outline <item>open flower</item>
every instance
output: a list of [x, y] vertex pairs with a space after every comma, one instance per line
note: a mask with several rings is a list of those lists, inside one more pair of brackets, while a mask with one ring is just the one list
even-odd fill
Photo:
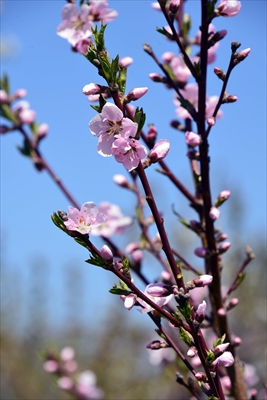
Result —
[[92, 228], [96, 228], [101, 224], [106, 221], [107, 218], [105, 214], [101, 213], [93, 202], [88, 202], [83, 204], [80, 211], [77, 209], [70, 206], [68, 208], [68, 220], [63, 222], [68, 230], [78, 231], [82, 234], [87, 234], [91, 232]]
[[90, 7], [89, 5], [90, 12], [89, 19], [94, 21], [109, 22], [116, 18], [118, 15], [117, 11], [116, 11], [112, 9], [108, 9], [108, 4], [107, 0], [90, 0]]
[[89, 127], [93, 135], [99, 137], [97, 149], [99, 154], [103, 156], [110, 156], [113, 154], [112, 149], [113, 142], [118, 138], [122, 136], [126, 138], [135, 137], [137, 131], [138, 125], [132, 121], [128, 118], [124, 118], [121, 110], [115, 105], [111, 103], [107, 102], [104, 106], [101, 113], [95, 116], [89, 123]]
[[91, 234], [97, 236], [101, 235], [105, 237], [110, 237], [114, 235], [118, 235], [123, 233], [132, 223], [132, 218], [127, 216], [123, 215], [120, 209], [117, 205], [106, 202], [101, 202], [98, 207], [98, 211], [102, 213], [106, 216], [106, 220], [100, 226], [92, 228]]
[[78, 7], [74, 4], [68, 3], [63, 7], [62, 12], [62, 21], [57, 28], [56, 33], [63, 38], [67, 39], [70, 44], [74, 46], [81, 40], [86, 39], [92, 35], [92, 31], [91, 29], [93, 25], [91, 21], [88, 19], [90, 8], [87, 4], [82, 4], [79, 12]]
[[[150, 286], [151, 285], [148, 285], [145, 290], [144, 293], [145, 295], [160, 307], [162, 307], [168, 303], [173, 299], [174, 295], [172, 294], [168, 295], [170, 296], [159, 297], [155, 297], [149, 294], [148, 293]], [[153, 311], [153, 308], [143, 300], [142, 299], [138, 297], [137, 299], [139, 304], [143, 306], [144, 308], [137, 310], [144, 314], [145, 313], [147, 313]]]
[[234, 16], [238, 14], [241, 8], [241, 2], [236, 0], [220, 0], [220, 4], [219, 5], [215, 11], [216, 12], [221, 16], [230, 17]]
[[112, 145], [112, 152], [117, 162], [122, 163], [127, 170], [131, 171], [137, 167], [141, 159], [145, 157], [147, 153], [146, 148], [142, 145], [141, 145], [139, 141], [133, 138], [120, 137], [114, 141]]

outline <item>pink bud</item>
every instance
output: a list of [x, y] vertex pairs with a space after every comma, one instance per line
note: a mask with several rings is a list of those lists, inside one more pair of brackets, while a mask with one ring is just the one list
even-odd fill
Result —
[[140, 248], [140, 244], [137, 242], [133, 242], [129, 243], [126, 247], [125, 251], [126, 253], [130, 253], [130, 254], [135, 250], [139, 249]]
[[44, 123], [40, 125], [39, 126], [37, 130], [37, 135], [39, 140], [44, 138], [47, 135], [48, 131], [49, 128], [47, 124]]
[[25, 97], [27, 95], [27, 91], [24, 89], [19, 89], [17, 90], [16, 90], [12, 96], [12, 99], [15, 100]]
[[225, 316], [226, 314], [226, 312], [224, 308], [221, 308], [217, 310], [217, 314], [220, 316]]
[[196, 347], [193, 346], [189, 348], [187, 352], [187, 356], [191, 358], [192, 358], [197, 354], [197, 350]]
[[230, 248], [231, 244], [230, 242], [226, 242], [222, 243], [218, 249], [219, 253], [219, 254], [223, 254], [224, 253]]
[[213, 279], [213, 276], [209, 275], [205, 274], [207, 275], [203, 275], [199, 276], [193, 280], [193, 284], [194, 283], [196, 287], [203, 287], [211, 283]]
[[10, 128], [8, 126], [4, 125], [0, 125], [0, 134], [4, 134], [10, 131]]
[[146, 348], [156, 350], [161, 348], [161, 342], [159, 340], [155, 340], [151, 342], [146, 346]]
[[45, 362], [44, 361], [43, 367], [45, 371], [49, 373], [53, 373], [57, 371], [59, 366], [58, 364], [59, 363], [54, 360], [49, 360]]
[[147, 287], [147, 292], [150, 296], [157, 297], [161, 297], [170, 296], [168, 295], [172, 294], [172, 289], [171, 287], [160, 282], [161, 283], [149, 284]]
[[235, 337], [233, 341], [233, 343], [235, 346], [239, 346], [242, 342], [242, 339], [239, 337]]
[[155, 163], [159, 161], [160, 160], [164, 159], [167, 155], [169, 151], [170, 147], [170, 143], [169, 141], [165, 139], [162, 139], [158, 141], [150, 152], [148, 156], [148, 157], [152, 163]]
[[233, 300], [232, 298], [228, 304], [227, 303], [226, 310], [229, 311], [236, 307], [239, 301], [238, 298], [233, 298]]
[[137, 300], [137, 296], [136, 295], [132, 293], [132, 294], [127, 295], [124, 301], [124, 306], [127, 310], [131, 310], [131, 309], [135, 304]]
[[75, 354], [75, 352], [73, 348], [71, 347], [65, 347], [61, 350], [60, 355], [60, 357], [62, 361], [66, 361], [71, 360], [74, 358]]
[[161, 75], [157, 73], [151, 73], [150, 72], [149, 77], [153, 82], [162, 82], [162, 81], [164, 77]]
[[217, 361], [216, 365], [220, 366], [227, 367], [231, 366], [234, 362], [234, 360], [233, 355], [229, 352], [226, 351], [219, 357], [213, 362], [215, 363]]
[[161, 8], [158, 2], [155, 2], [151, 4], [151, 7], [156, 10], [159, 11], [161, 11]]
[[226, 17], [230, 17], [234, 16], [238, 14], [241, 8], [241, 2], [236, 0], [221, 0], [219, 5], [215, 11], [218, 15], [224, 16]]
[[130, 66], [133, 62], [133, 58], [129, 57], [124, 57], [119, 61], [119, 65], [124, 68], [126, 68]]
[[249, 54], [251, 50], [252, 49], [249, 48], [242, 50], [235, 54], [234, 57], [234, 64], [236, 65], [243, 61]]
[[209, 251], [209, 250], [202, 247], [199, 247], [195, 249], [194, 252], [195, 255], [201, 258], [204, 258], [208, 256], [210, 252]]
[[127, 188], [129, 187], [129, 183], [126, 178], [126, 177], [120, 174], [117, 174], [113, 176], [113, 180], [117, 185], [122, 187]]
[[223, 81], [224, 81], [226, 76], [223, 70], [217, 67], [215, 67], [214, 69], [214, 73], [218, 76], [217, 77]]
[[214, 117], [209, 117], [208, 119], [207, 117], [207, 122], [209, 126], [214, 126], [216, 122], [216, 121]]
[[135, 249], [132, 253], [132, 258], [135, 263], [139, 263], [141, 262], [143, 258], [143, 254], [142, 250], [138, 249], [136, 251]]
[[238, 99], [238, 97], [234, 95], [226, 95], [225, 97], [224, 95], [222, 102], [223, 104], [232, 103], [236, 102]]
[[73, 384], [73, 382], [71, 378], [66, 376], [63, 376], [59, 378], [57, 382], [58, 387], [62, 389], [63, 390], [70, 390], [72, 388]]
[[169, 64], [175, 55], [173, 52], [165, 52], [162, 56], [163, 61], [167, 64]]
[[204, 373], [200, 372], [199, 372], [195, 374], [195, 378], [200, 381], [208, 382], [208, 378], [207, 377]]
[[21, 109], [23, 110], [19, 111], [18, 116], [21, 123], [26, 124], [30, 124], [34, 122], [36, 113], [35, 112], [35, 111], [28, 109]]
[[78, 366], [78, 363], [74, 360], [69, 360], [64, 363], [64, 371], [69, 373], [73, 373], [77, 370]]
[[88, 37], [87, 39], [82, 39], [78, 41], [72, 49], [77, 52], [81, 54], [86, 54], [88, 51], [88, 47], [91, 43], [91, 41]]
[[225, 389], [230, 390], [232, 386], [231, 384], [231, 380], [230, 380], [229, 376], [225, 375], [227, 376], [223, 376], [221, 379], [222, 385], [223, 385]]
[[201, 136], [193, 132], [187, 131], [185, 135], [186, 143], [191, 146], [194, 147], [200, 145], [202, 141]]
[[211, 207], [209, 214], [209, 217], [214, 221], [218, 219], [220, 215], [220, 210], [216, 207]]
[[175, 14], [177, 13], [180, 5], [180, 0], [171, 0], [169, 5], [169, 9], [170, 13]]
[[101, 93], [101, 89], [99, 85], [92, 83], [85, 85], [82, 90], [85, 95], [92, 95], [99, 94]]
[[228, 343], [223, 343], [215, 347], [213, 351], [215, 355], [217, 355], [221, 353], [225, 352], [225, 351], [228, 347], [230, 345], [229, 341]]
[[171, 281], [172, 277], [173, 276], [169, 273], [171, 272], [166, 271], [162, 271], [161, 274], [161, 276], [163, 280], [168, 282]]
[[224, 190], [223, 192], [222, 190], [218, 196], [218, 199], [224, 200], [224, 201], [228, 199], [230, 196], [231, 192], [228, 190]]
[[145, 95], [147, 93], [148, 89], [147, 87], [142, 87], [144, 88], [136, 88], [131, 90], [127, 96], [128, 101], [135, 101], [139, 99]]
[[113, 254], [109, 247], [107, 245], [103, 245], [103, 246], [100, 251], [102, 259], [110, 264], [114, 263], [113, 262]]
[[5, 90], [2, 90], [1, 88], [0, 93], [0, 104], [7, 103], [9, 101], [9, 97]]
[[207, 305], [204, 299], [202, 302], [202, 303], [199, 304], [197, 309], [196, 312], [199, 316], [203, 315], [205, 316], [206, 309], [206, 305]]

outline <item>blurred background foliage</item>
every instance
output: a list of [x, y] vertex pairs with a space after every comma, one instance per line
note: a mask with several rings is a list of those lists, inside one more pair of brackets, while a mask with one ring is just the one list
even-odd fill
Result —
[[[129, 314], [119, 297], [104, 293], [100, 282], [93, 282], [98, 288], [89, 301], [85, 275], [90, 274], [90, 265], [84, 270], [80, 260], [74, 260], [67, 265], [62, 265], [61, 287], [53, 285], [50, 278], [51, 270], [45, 256], [40, 254], [23, 267], [28, 273], [20, 276], [19, 270], [3, 255], [2, 261], [1, 344], [1, 399], [6, 400], [26, 399], [24, 400], [67, 399], [68, 395], [57, 388], [55, 379], [43, 370], [42, 352], [46, 350], [61, 350], [65, 345], [74, 347], [80, 370], [91, 369], [98, 375], [98, 385], [105, 390], [105, 399], [183, 399], [191, 397], [175, 382], [175, 372], [179, 370], [186, 376], [187, 373], [177, 360], [165, 364], [155, 365], [151, 364], [146, 346], [151, 340], [157, 339], [152, 322], [144, 315], [138, 314], [134, 308]], [[251, 237], [250, 242], [256, 257], [248, 267], [246, 279], [233, 295], [239, 297], [239, 304], [229, 315], [231, 327], [234, 334], [243, 338], [239, 353], [242, 362], [256, 365], [259, 380], [256, 387], [261, 390], [265, 378], [266, 364], [266, 273], [265, 232], [259, 232], [258, 237]], [[241, 214], [245, 212], [240, 201], [231, 201], [228, 215], [233, 245], [230, 251], [224, 258], [224, 284], [229, 286], [244, 258], [244, 237], [250, 237], [242, 231], [242, 219]], [[177, 247], [182, 245], [184, 251], [190, 247], [191, 234], [173, 224], [172, 228], [177, 239]], [[99, 302], [98, 296], [106, 298], [104, 303]], [[54, 313], [55, 308], [60, 309], [60, 315]], [[110, 286], [117, 281], [111, 277]]]

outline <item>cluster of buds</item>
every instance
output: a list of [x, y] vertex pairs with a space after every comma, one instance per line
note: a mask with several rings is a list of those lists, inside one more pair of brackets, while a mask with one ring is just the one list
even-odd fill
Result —
[[86, 370], [82, 372], [78, 372], [78, 365], [74, 358], [76, 353], [72, 347], [64, 347], [58, 355], [48, 352], [45, 357], [46, 360], [43, 365], [45, 371], [56, 376], [57, 378], [57, 387], [70, 394], [78, 400], [102, 399], [104, 395], [103, 390], [96, 386], [96, 375], [90, 370]]

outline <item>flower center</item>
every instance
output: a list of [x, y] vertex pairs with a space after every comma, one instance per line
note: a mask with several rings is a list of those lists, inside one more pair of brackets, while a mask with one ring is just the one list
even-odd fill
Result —
[[109, 129], [108, 127], [106, 131], [109, 135], [114, 135], [114, 136], [119, 134], [123, 129], [121, 125], [122, 123], [122, 121], [112, 121], [108, 120]]

